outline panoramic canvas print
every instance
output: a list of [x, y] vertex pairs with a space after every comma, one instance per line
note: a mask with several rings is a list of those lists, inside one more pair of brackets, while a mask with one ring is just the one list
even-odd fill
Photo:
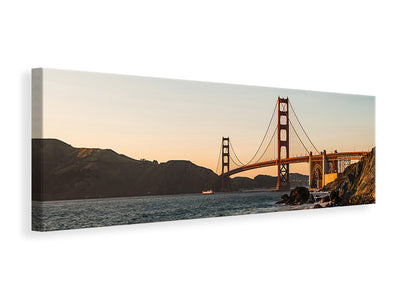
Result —
[[224, 216], [343, 206], [375, 203], [375, 97], [370, 96], [179, 80], [49, 69], [32, 69], [32, 230], [46, 231]]

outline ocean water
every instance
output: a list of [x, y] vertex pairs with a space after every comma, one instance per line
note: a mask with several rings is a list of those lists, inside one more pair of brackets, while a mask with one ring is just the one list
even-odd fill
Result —
[[87, 200], [70, 200], [39, 202], [33, 201], [32, 206], [32, 230], [46, 231], [71, 229], [152, 222], [199, 218], [225, 216], [261, 213], [311, 208], [314, 204], [306, 204], [298, 206], [275, 205], [284, 192], [272, 192], [260, 191], [256, 192], [218, 193], [209, 195], [196, 194], [149, 196], [93, 199]]

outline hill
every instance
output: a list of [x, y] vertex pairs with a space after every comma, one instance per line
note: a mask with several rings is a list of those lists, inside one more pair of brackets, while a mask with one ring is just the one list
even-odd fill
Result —
[[[277, 182], [277, 176], [262, 175], [258, 175], [253, 179], [246, 177], [236, 177], [231, 179], [231, 187], [233, 191], [240, 190], [254, 189], [265, 188], [276, 188]], [[292, 187], [301, 186], [308, 187], [308, 176], [303, 174], [295, 173], [290, 173], [290, 182]]]
[[217, 189], [219, 185], [218, 175], [206, 168], [198, 166], [188, 161], [171, 161], [160, 163], [133, 159], [109, 149], [75, 148], [57, 139], [32, 139], [32, 200], [56, 200], [113, 197], [192, 193], [198, 193], [206, 189]]

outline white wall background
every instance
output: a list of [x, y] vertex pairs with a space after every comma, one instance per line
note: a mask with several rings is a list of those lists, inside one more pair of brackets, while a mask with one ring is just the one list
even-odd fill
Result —
[[[395, 1], [281, 1], [14, 1], [2, 2], [0, 13], [1, 135], [1, 186], [2, 194], [0, 214], [1, 241], [0, 272], [0, 298], [5, 299], [399, 299], [399, 234], [398, 163], [391, 155], [398, 150], [399, 88], [399, 16]], [[373, 206], [341, 208], [161, 223], [45, 233], [30, 232], [30, 70], [33, 66], [161, 77], [377, 95], [377, 203]]]

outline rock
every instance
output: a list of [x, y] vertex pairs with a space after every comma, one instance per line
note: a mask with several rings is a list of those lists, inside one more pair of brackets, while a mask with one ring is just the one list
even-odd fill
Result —
[[363, 195], [361, 196], [355, 196], [351, 197], [348, 201], [348, 205], [355, 205], [370, 204], [375, 203], [375, 198], [372, 196], [367, 196]]
[[295, 189], [291, 191], [289, 198], [292, 199], [293, 199], [293, 204], [299, 205], [304, 204], [309, 200], [310, 194], [309, 190], [307, 188], [303, 187], [296, 187]]
[[340, 197], [337, 197], [334, 202], [336, 205], [337, 206], [343, 206], [348, 205], [349, 202], [346, 200]]
[[335, 199], [339, 198], [339, 193], [335, 190], [331, 191], [331, 192], [329, 196], [329, 200], [331, 201], [335, 201]]
[[337, 191], [335, 190], [331, 192], [329, 196], [329, 199], [331, 203], [334, 203], [334, 206], [342, 206], [347, 205], [348, 201], [344, 200], [343, 198], [338, 195], [340, 195], [340, 191]]
[[281, 196], [281, 200], [282, 198], [285, 202], [286, 201], [289, 199], [289, 195], [287, 194], [285, 194]]
[[330, 196], [328, 196], [330, 195], [326, 196], [320, 199], [322, 200], [318, 201], [321, 203], [325, 203], [330, 201]]
[[321, 205], [317, 203], [313, 208], [323, 208], [323, 206], [321, 206]]
[[313, 195], [310, 193], [310, 195], [309, 200], [305, 203], [310, 204], [317, 202], [316, 201]]
[[297, 205], [299, 205], [307, 203], [315, 203], [313, 202], [307, 202], [310, 201], [310, 193], [308, 189], [304, 187], [296, 187], [295, 189], [291, 191], [290, 196], [286, 194], [282, 195], [281, 198], [282, 200], [277, 202], [276, 204]]
[[278, 204], [287, 204], [287, 203], [289, 200], [289, 195], [287, 194], [285, 194], [281, 196], [281, 199], [283, 199], [275, 203]]

